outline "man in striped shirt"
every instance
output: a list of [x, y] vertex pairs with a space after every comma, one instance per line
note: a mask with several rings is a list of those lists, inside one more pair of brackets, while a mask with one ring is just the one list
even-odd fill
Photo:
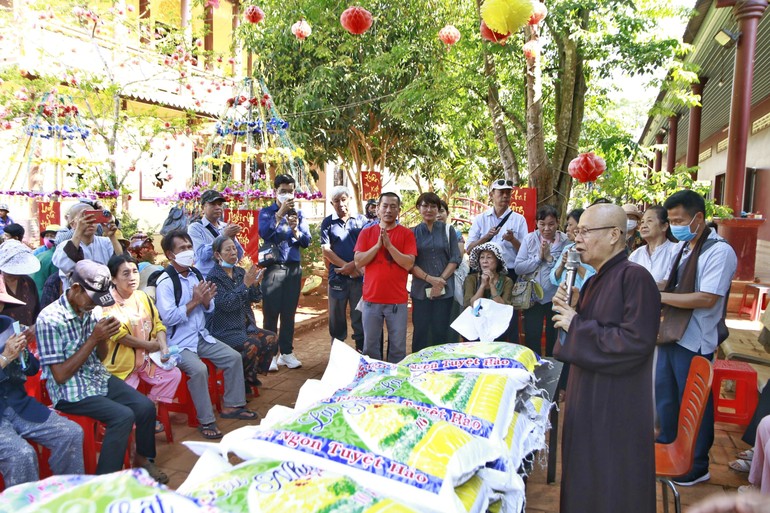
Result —
[[47, 380], [47, 390], [55, 408], [63, 412], [90, 417], [104, 423], [106, 429], [96, 470], [97, 475], [120, 471], [132, 428], [136, 423], [136, 447], [135, 466], [145, 468], [153, 478], [162, 483], [168, 482], [168, 476], [155, 466], [152, 460], [155, 456], [155, 407], [150, 400], [120, 379], [111, 375], [101, 363], [107, 352], [106, 341], [119, 331], [120, 322], [112, 317], [101, 318], [101, 312], [94, 313], [95, 308], [115, 304], [110, 292], [111, 276], [107, 267], [90, 260], [82, 260], [76, 263], [69, 277], [69, 289], [55, 302], [46, 307], [39, 315], [36, 324], [36, 333], [43, 372], [42, 377]]

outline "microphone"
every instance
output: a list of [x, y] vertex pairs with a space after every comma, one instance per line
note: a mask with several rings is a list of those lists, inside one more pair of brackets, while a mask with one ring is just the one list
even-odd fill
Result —
[[579, 252], [572, 249], [567, 251], [567, 260], [565, 264], [566, 274], [565, 280], [567, 284], [567, 304], [570, 305], [572, 300], [572, 293], [576, 280], [578, 269], [581, 263]]

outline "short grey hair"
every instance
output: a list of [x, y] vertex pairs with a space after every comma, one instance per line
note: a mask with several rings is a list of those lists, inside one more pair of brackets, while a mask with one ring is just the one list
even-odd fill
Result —
[[336, 186], [330, 191], [329, 197], [333, 200], [337, 199], [344, 194], [351, 198], [352, 195], [349, 188], [345, 186]]

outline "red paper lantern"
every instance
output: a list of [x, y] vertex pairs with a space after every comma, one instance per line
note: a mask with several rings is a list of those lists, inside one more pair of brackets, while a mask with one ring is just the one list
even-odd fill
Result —
[[301, 20], [292, 25], [291, 31], [294, 36], [301, 41], [304, 41], [312, 32], [311, 26], [304, 20]]
[[536, 41], [529, 41], [523, 45], [522, 49], [526, 59], [531, 60], [536, 59], [539, 54], [539, 47]]
[[597, 156], [592, 152], [588, 152], [579, 155], [570, 162], [568, 169], [569, 175], [582, 183], [591, 182], [595, 181], [599, 176], [603, 174], [606, 169], [606, 164], [603, 158]]
[[372, 16], [370, 12], [360, 7], [354, 6], [345, 10], [340, 17], [340, 23], [350, 34], [359, 35], [364, 33], [373, 25]]
[[244, 19], [248, 22], [254, 24], [258, 24], [264, 19], [265, 15], [263, 11], [257, 6], [251, 5], [246, 8], [244, 12]]
[[533, 0], [533, 13], [530, 18], [528, 22], [529, 25], [536, 25], [540, 23], [547, 15], [548, 11], [546, 6], [541, 2], [537, 0]]
[[438, 36], [442, 42], [450, 47], [459, 41], [461, 37], [461, 34], [457, 28], [452, 25], [447, 25], [439, 31]]
[[480, 31], [482, 38], [492, 42], [504, 44], [505, 40], [510, 36], [510, 32], [506, 34], [501, 34], [494, 31], [489, 28], [482, 19], [480, 27]]

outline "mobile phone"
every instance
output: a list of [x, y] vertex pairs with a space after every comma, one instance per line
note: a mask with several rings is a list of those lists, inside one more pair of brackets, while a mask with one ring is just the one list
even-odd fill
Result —
[[112, 214], [109, 210], [103, 209], [105, 210], [86, 210], [84, 214], [91, 215], [96, 223], [102, 224], [106, 224], [110, 222], [112, 218]]

